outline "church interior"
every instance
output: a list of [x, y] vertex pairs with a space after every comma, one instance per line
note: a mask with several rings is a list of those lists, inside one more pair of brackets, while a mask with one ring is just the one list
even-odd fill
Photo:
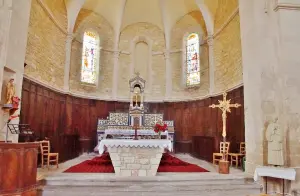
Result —
[[70, 195], [129, 196], [168, 195], [243, 196], [300, 195], [300, 80], [299, 76], [300, 26], [300, 0], [292, 0], [0, 0], [0, 93], [1, 97], [0, 124], [0, 195], [7, 196]]

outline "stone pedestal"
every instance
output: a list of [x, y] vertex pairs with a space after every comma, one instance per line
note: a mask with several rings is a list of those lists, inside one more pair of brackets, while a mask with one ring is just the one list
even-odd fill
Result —
[[229, 161], [220, 160], [219, 163], [219, 173], [222, 174], [229, 174]]
[[107, 149], [109, 153], [114, 167], [115, 173], [118, 176], [155, 176], [163, 153], [163, 149], [158, 147], [122, 147], [108, 147]]

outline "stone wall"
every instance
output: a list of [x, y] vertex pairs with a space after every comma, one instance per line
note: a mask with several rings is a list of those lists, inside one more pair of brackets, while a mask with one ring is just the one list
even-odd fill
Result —
[[[55, 10], [51, 1], [33, 0], [32, 1], [30, 19], [28, 34], [28, 38], [25, 62], [27, 65], [25, 69], [25, 75], [36, 80], [53, 87], [59, 89], [63, 87], [64, 83], [65, 48], [66, 32], [67, 27], [66, 14], [67, 16], [65, 5], [62, 3], [55, 4]], [[47, 3], [49, 3], [49, 9]], [[53, 14], [51, 10], [55, 12]]]
[[51, 13], [56, 20], [58, 24], [59, 24], [63, 27], [66, 27], [67, 25], [67, 17], [66, 10], [65, 1], [59, 0], [37, 0], [39, 1], [46, 5], [47, 7], [51, 12]]
[[[300, 183], [300, 158], [300, 131], [300, 118], [299, 114], [300, 108], [299, 99], [300, 93], [300, 80], [298, 75], [299, 65], [299, 59], [300, 41], [299, 35], [300, 31], [300, 21], [291, 19], [300, 17], [299, 3], [295, 2], [288, 7], [280, 1], [271, 1], [267, 4], [259, 0], [247, 1], [240, 0], [240, 7], [243, 57], [245, 110], [246, 158], [246, 173], [253, 174], [257, 166], [268, 166], [268, 156], [271, 156], [268, 150], [268, 145], [266, 135], [266, 130], [269, 124], [278, 118], [278, 127], [277, 131], [282, 134], [282, 144], [284, 163], [284, 167], [296, 168], [296, 180], [291, 183], [286, 182], [286, 192], [299, 191]], [[282, 192], [282, 182], [274, 182], [268, 184], [269, 191]], [[257, 21], [252, 19], [257, 17]]]
[[216, 3], [217, 1], [217, 5], [210, 5], [209, 3], [210, 8], [214, 13], [214, 24], [215, 32], [222, 28], [222, 26], [223, 26], [238, 7], [239, 3], [238, 4], [238, 0], [215, 0]]
[[[110, 23], [102, 16], [91, 11], [83, 9], [79, 12], [74, 29], [74, 38], [72, 44], [69, 85], [71, 94], [98, 99], [109, 100], [113, 98], [113, 79], [116, 54], [115, 33]], [[166, 95], [166, 62], [164, 54], [166, 49], [164, 31], [153, 24], [140, 22], [130, 25], [121, 30], [119, 44], [118, 69], [117, 73], [116, 100], [129, 100], [128, 81], [133, 76], [135, 71], [142, 71], [142, 77], [147, 80], [146, 87], [145, 100], [158, 101], [164, 100]], [[197, 10], [191, 12], [180, 18], [172, 28], [171, 32], [170, 55], [172, 83], [168, 97], [169, 101], [177, 101], [191, 99], [200, 99], [209, 95], [209, 48], [206, 42], [207, 36], [206, 26], [201, 13]], [[30, 21], [26, 59], [27, 66], [25, 70], [25, 76], [57, 89], [62, 89], [64, 83], [65, 47], [67, 23], [67, 17], [65, 5], [61, 1], [39, 0], [33, 0]], [[216, 94], [228, 89], [234, 88], [242, 83], [242, 75], [241, 52], [239, 24], [239, 16], [236, 11], [237, 5], [237, 0], [220, 0], [209, 4], [208, 7], [215, 19], [214, 50], [215, 71], [214, 78]], [[100, 57], [98, 81], [97, 86], [84, 85], [80, 81], [83, 32], [87, 29], [94, 29], [100, 35]], [[184, 61], [185, 48], [183, 40], [190, 32], [198, 32], [202, 40], [200, 49], [201, 83], [197, 88], [186, 88], [183, 72], [185, 68]], [[147, 65], [135, 65], [136, 57], [134, 53], [135, 45], [140, 42], [146, 42], [151, 51], [145, 57], [148, 61]]]
[[236, 13], [233, 18], [226, 19], [230, 22], [227, 24], [225, 23], [219, 30], [214, 38], [214, 58], [215, 72], [214, 76], [215, 86], [215, 93], [218, 93], [228, 89], [230, 89], [241, 84], [243, 80], [242, 67], [242, 60], [241, 62], [242, 55], [241, 46], [240, 23], [240, 18], [238, 13]]
[[[208, 45], [203, 41], [207, 36], [205, 25], [202, 15], [199, 11], [193, 11], [180, 19], [173, 27], [171, 33], [171, 54], [170, 59], [172, 67], [172, 93], [171, 95], [172, 99], [179, 100], [194, 99], [203, 97], [209, 94], [209, 73], [208, 50]], [[186, 86], [183, 73], [185, 66], [183, 58], [186, 51], [184, 43], [185, 37], [192, 32], [198, 32], [201, 41], [200, 52], [200, 59], [201, 81], [199, 87], [188, 89]]]
[[118, 89], [118, 93], [117, 97], [123, 99], [129, 99], [128, 86], [129, 88], [128, 82], [130, 78], [134, 77], [134, 72], [139, 70], [139, 65], [134, 65], [135, 58], [134, 51], [136, 43], [141, 41], [147, 43], [151, 50], [147, 57], [148, 61], [148, 65], [143, 67], [148, 67], [147, 75], [142, 76], [147, 82], [145, 92], [145, 100], [149, 99], [154, 100], [163, 100], [165, 93], [165, 61], [163, 53], [165, 49], [165, 41], [164, 34], [163, 30], [156, 26], [152, 24], [148, 23], [135, 23], [124, 28], [122, 31], [120, 36], [119, 49], [122, 53], [119, 60], [119, 64]]
[[[8, 81], [12, 78], [14, 78], [15, 88], [15, 95], [21, 98], [21, 94], [23, 79], [24, 68], [24, 64], [27, 40], [27, 34], [29, 22], [29, 18], [31, 6], [31, 0], [25, 1], [18, 1], [7, 0], [3, 1], [0, 1], [0, 45], [0, 90], [1, 104], [7, 103], [6, 96], [6, 86]], [[6, 123], [9, 117], [9, 113], [4, 110], [0, 110], [0, 141], [6, 140], [6, 132], [7, 131]], [[10, 131], [8, 135], [8, 140], [11, 140], [13, 142], [18, 142], [18, 134], [10, 134]], [[19, 117], [11, 121], [12, 124], [19, 124]], [[13, 115], [18, 115], [21, 110], [17, 110]]]
[[[100, 15], [95, 13], [88, 10], [82, 9], [79, 13], [75, 26], [74, 31], [75, 37], [72, 43], [71, 61], [70, 70], [70, 90], [72, 93], [81, 94], [85, 96], [89, 96], [96, 97], [103, 99], [110, 99], [112, 94], [113, 71], [114, 61], [113, 59], [114, 55], [113, 51], [114, 43], [113, 39], [114, 37], [114, 33], [113, 29], [109, 23]], [[95, 31], [98, 33], [100, 40], [100, 58], [98, 79], [98, 83], [96, 86], [90, 85], [85, 85], [81, 83], [80, 79], [82, 60], [82, 47], [83, 35], [85, 31], [90, 29]]]

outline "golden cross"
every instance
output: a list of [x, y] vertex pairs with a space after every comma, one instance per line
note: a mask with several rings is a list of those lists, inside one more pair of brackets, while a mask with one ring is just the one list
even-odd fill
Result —
[[241, 106], [242, 105], [237, 103], [235, 104], [230, 104], [231, 99], [226, 99], [227, 94], [225, 91], [223, 94], [223, 100], [218, 100], [219, 104], [217, 105], [213, 104], [208, 107], [214, 108], [218, 108], [222, 110], [222, 114], [223, 128], [222, 135], [224, 139], [226, 136], [226, 124], [227, 112], [231, 113], [231, 107], [237, 108]]

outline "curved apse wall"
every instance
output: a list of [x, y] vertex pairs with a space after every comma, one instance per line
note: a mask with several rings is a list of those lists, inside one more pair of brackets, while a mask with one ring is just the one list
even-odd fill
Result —
[[[111, 100], [112, 96], [114, 64], [114, 58], [118, 58], [119, 64], [117, 79], [117, 100], [124, 101], [129, 100], [128, 80], [133, 76], [134, 71], [147, 72], [146, 78], [147, 82], [146, 101], [161, 101], [165, 99], [166, 87], [166, 62], [164, 54], [165, 48], [164, 31], [151, 23], [135, 23], [124, 28], [121, 32], [119, 46], [120, 54], [114, 53], [114, 31], [110, 24], [101, 15], [82, 9], [78, 16], [74, 31], [75, 37], [72, 43], [70, 78], [70, 93], [75, 96], [103, 100]], [[59, 91], [63, 88], [64, 74], [65, 46], [67, 22], [65, 5], [58, 0], [54, 1], [33, 0], [32, 3], [26, 60], [25, 77], [43, 85]], [[171, 97], [167, 101], [183, 101], [197, 99], [202, 99], [209, 96], [209, 47], [206, 42], [207, 34], [203, 17], [199, 11], [193, 11], [179, 19], [172, 28], [171, 35], [171, 51], [170, 58], [172, 69], [172, 82]], [[241, 44], [240, 39], [238, 5], [236, 0], [219, 1], [218, 5], [212, 5], [215, 21], [215, 30], [213, 51], [215, 71], [214, 76], [215, 90], [212, 94], [217, 94], [225, 90], [235, 88], [242, 84]], [[182, 66], [183, 38], [186, 33], [195, 29], [201, 29], [202, 43], [200, 49], [201, 84], [199, 88], [191, 89], [186, 89], [182, 83]], [[82, 49], [82, 35], [86, 28], [93, 28], [99, 33], [101, 50], [100, 55], [99, 84], [95, 87], [80, 84], [80, 72]], [[151, 50], [151, 54], [144, 51], [142, 55], [135, 49], [145, 42]], [[144, 65], [145, 58], [149, 64]], [[132, 50], [132, 43], [136, 44]], [[58, 8], [59, 12], [52, 8]], [[137, 52], [137, 56], [131, 54]], [[141, 64], [139, 68], [136, 64]], [[40, 23], [42, 18], [44, 22]]]

